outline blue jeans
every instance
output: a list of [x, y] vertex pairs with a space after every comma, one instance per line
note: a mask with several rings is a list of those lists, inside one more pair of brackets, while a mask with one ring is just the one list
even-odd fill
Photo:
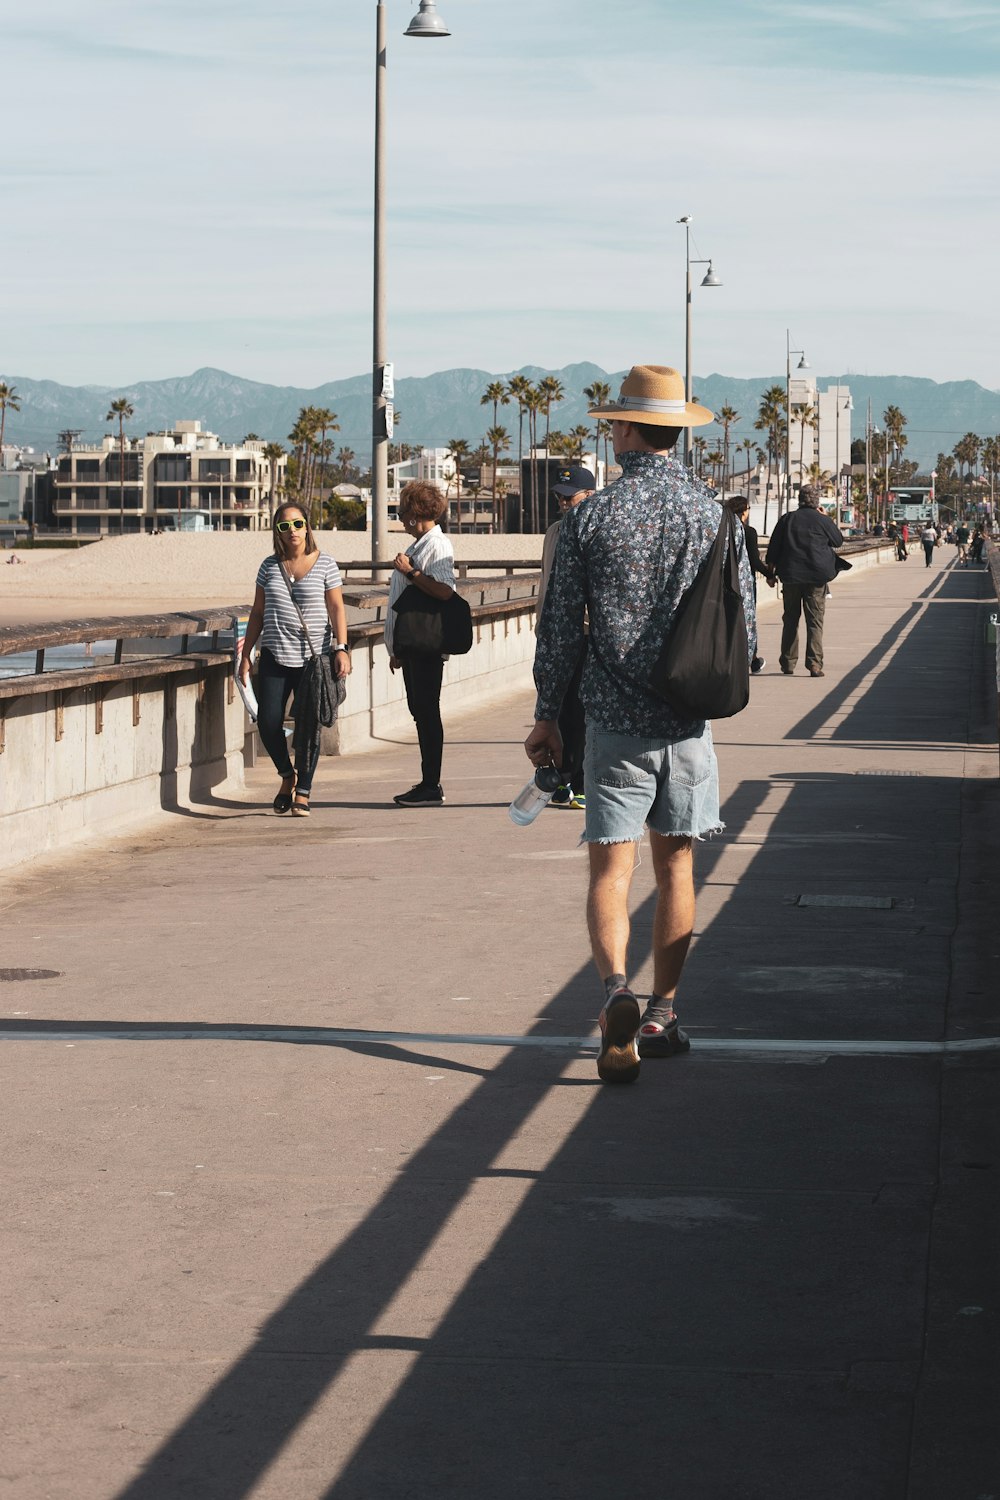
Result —
[[676, 741], [617, 734], [588, 721], [584, 770], [586, 801], [585, 842], [607, 844], [640, 840], [645, 826], [664, 836], [697, 838], [721, 830], [718, 769], [710, 724], [706, 722], [702, 735]]
[[[280, 776], [290, 778], [293, 773], [288, 741], [283, 728], [285, 713], [291, 695], [296, 690], [303, 671], [303, 666], [286, 666], [279, 662], [267, 648], [263, 648], [260, 655], [256, 688], [258, 704], [258, 728], [262, 742]], [[294, 768], [298, 789], [305, 793], [310, 792], [318, 758], [318, 747], [309, 765], [297, 763]]]

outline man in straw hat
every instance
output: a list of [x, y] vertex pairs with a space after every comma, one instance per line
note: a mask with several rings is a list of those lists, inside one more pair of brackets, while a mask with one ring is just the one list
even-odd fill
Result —
[[[668, 1057], [689, 1049], [688, 1037], [679, 1029], [673, 1003], [694, 925], [693, 840], [720, 830], [718, 771], [709, 723], [683, 719], [646, 685], [682, 598], [715, 541], [722, 517], [715, 494], [672, 455], [682, 429], [712, 422], [714, 413], [684, 398], [684, 379], [674, 368], [635, 365], [625, 379], [617, 403], [593, 408], [589, 415], [609, 418], [622, 476], [569, 513], [562, 521], [554, 566], [538, 628], [534, 673], [537, 691], [536, 723], [524, 746], [534, 765], [561, 764], [562, 746], [557, 719], [581, 649], [585, 614], [589, 619], [589, 643], [581, 690], [587, 721], [585, 764], [585, 842], [589, 845], [590, 877], [587, 913], [594, 960], [605, 989], [598, 1074], [606, 1082], [631, 1082], [638, 1077], [641, 1058]], [[658, 895], [653, 931], [653, 991], [643, 1014], [627, 980], [628, 896], [636, 850], [648, 826]], [[751, 571], [739, 529], [740, 575], [751, 659], [756, 651], [756, 624]]]

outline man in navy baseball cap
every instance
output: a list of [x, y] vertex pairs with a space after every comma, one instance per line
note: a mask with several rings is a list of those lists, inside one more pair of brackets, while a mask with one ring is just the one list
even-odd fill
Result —
[[570, 504], [579, 503], [578, 499], [585, 498], [586, 494], [596, 488], [594, 476], [586, 467], [572, 465], [558, 470], [558, 482], [552, 486], [552, 493], [559, 497], [563, 511], [570, 508]]
[[[551, 799], [550, 807], [585, 810], [585, 799], [583, 791], [583, 757], [585, 738], [585, 718], [579, 692], [585, 658], [585, 647], [581, 654], [559, 716], [559, 724], [563, 739], [562, 783]], [[596, 488], [595, 478], [587, 467], [571, 464], [557, 470], [557, 482], [551, 486], [551, 493], [557, 497], [561, 515], [548, 529], [543, 542], [542, 575], [538, 598], [538, 611], [540, 615], [554, 560], [561, 519], [589, 496]]]

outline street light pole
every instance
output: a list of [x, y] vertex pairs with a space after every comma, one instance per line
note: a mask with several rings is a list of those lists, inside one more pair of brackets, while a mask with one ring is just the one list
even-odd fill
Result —
[[839, 385], [835, 404], [836, 420], [835, 442], [836, 488], [836, 523], [839, 529], [842, 522], [840, 448], [840, 440], [839, 442], [841, 412], [848, 412], [853, 410], [851, 396], [847, 397], [841, 409], [839, 391]]
[[786, 426], [785, 449], [785, 509], [790, 511], [791, 489], [791, 402], [790, 398], [791, 358], [793, 353], [801, 356], [796, 369], [802, 370], [810, 368], [803, 350], [790, 348], [790, 330], [786, 329]]
[[[686, 268], [685, 289], [685, 398], [688, 404], [692, 402], [693, 367], [692, 362], [692, 290], [691, 265], [705, 264], [709, 268], [700, 285], [707, 287], [721, 286], [722, 282], [714, 273], [711, 259], [692, 259], [690, 255], [690, 224], [693, 218], [689, 215], [684, 215], [677, 222], [685, 226], [685, 260]], [[685, 427], [683, 434], [683, 460], [685, 465], [691, 467], [692, 437], [690, 427]]]
[[[378, 562], [383, 561], [383, 570], [388, 567], [388, 452], [389, 438], [386, 407], [387, 325], [385, 286], [385, 194], [387, 153], [385, 112], [387, 73], [387, 0], [377, 0], [374, 178], [373, 366], [371, 483], [372, 487], [372, 517], [371, 552], [374, 577]], [[434, 0], [420, 0], [419, 12], [411, 21], [405, 35], [420, 37], [446, 37], [450, 34], [437, 14]]]

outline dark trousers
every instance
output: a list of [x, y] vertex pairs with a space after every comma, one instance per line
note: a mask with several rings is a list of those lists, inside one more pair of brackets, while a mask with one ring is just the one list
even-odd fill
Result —
[[402, 660], [402, 669], [408, 707], [416, 726], [421, 757], [421, 785], [434, 788], [440, 784], [444, 737], [440, 711], [440, 698], [443, 675], [443, 656], [415, 655]]
[[[265, 648], [261, 650], [256, 687], [258, 706], [258, 729], [261, 740], [280, 776], [291, 777], [293, 771], [288, 742], [283, 726], [286, 709], [291, 695], [297, 688], [304, 668], [300, 666], [288, 667], [279, 663], [270, 651]], [[310, 792], [318, 758], [318, 746], [309, 764], [303, 764], [298, 758], [294, 768], [298, 789], [305, 793]]]
[[564, 784], [570, 786], [577, 792], [583, 792], [583, 769], [586, 731], [585, 710], [580, 698], [580, 690], [586, 655], [585, 648], [581, 653], [558, 717], [558, 726], [563, 741], [562, 772]]
[[923, 544], [925, 555], [925, 566], [930, 568], [933, 557], [935, 546], [935, 542], [924, 542]]
[[794, 582], [782, 582], [783, 614], [780, 661], [781, 668], [794, 669], [798, 659], [798, 641], [800, 614], [804, 614], [806, 629], [805, 665], [809, 670], [821, 670], [823, 666], [823, 632], [826, 583], [806, 584]]

